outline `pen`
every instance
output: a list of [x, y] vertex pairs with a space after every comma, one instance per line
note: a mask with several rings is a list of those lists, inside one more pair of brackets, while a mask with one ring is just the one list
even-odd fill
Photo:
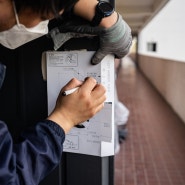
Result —
[[62, 95], [65, 96], [69, 95], [76, 91], [79, 87], [74, 87], [76, 88], [73, 88], [69, 90], [64, 91], [63, 90]]

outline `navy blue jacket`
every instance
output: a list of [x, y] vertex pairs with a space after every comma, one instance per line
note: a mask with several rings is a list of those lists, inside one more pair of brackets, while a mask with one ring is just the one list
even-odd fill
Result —
[[6, 125], [0, 120], [0, 185], [36, 185], [52, 171], [59, 163], [61, 159], [63, 148], [63, 143], [65, 138], [65, 134], [63, 130], [57, 124], [53, 122], [48, 120], [43, 120], [45, 121], [40, 122], [34, 127], [28, 129], [21, 135], [21, 139], [20, 143], [13, 144], [12, 138], [8, 130]]

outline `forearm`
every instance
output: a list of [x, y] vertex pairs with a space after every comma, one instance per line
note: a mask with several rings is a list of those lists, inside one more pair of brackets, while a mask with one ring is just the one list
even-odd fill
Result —
[[39, 123], [34, 127], [27, 131], [22, 134], [22, 142], [14, 147], [14, 153], [16, 153], [17, 159], [16, 165], [17, 167], [17, 173], [23, 180], [25, 185], [30, 184], [31, 181], [33, 181], [33, 184], [37, 184], [51, 172], [59, 163], [62, 155], [64, 138], [65, 138], [64, 131], [56, 124], [52, 122], [47, 120], [48, 121], [41, 122]]
[[[97, 0], [80, 0], [75, 4], [74, 9], [74, 13], [79, 16], [83, 18], [89, 20], [87, 21], [92, 21], [93, 18], [95, 14], [95, 8], [98, 2]], [[101, 26], [105, 28], [108, 28], [115, 24], [117, 21], [117, 19], [118, 17], [116, 12], [114, 12], [111, 16], [103, 18], [102, 21], [101, 21], [99, 26]]]
[[26, 184], [24, 185], [33, 184], [37, 184], [49, 173], [58, 165], [60, 161], [63, 148], [62, 146], [64, 141], [65, 136], [63, 130], [59, 126], [52, 122], [45, 121], [39, 123], [35, 126], [24, 132], [21, 138], [21, 143], [14, 145], [10, 134], [7, 129], [6, 125], [0, 122], [0, 154], [1, 158], [0, 167], [0, 184], [4, 185], [5, 184]]

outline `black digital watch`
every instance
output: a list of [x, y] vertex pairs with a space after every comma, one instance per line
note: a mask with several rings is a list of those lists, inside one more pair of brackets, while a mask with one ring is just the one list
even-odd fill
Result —
[[95, 15], [92, 20], [91, 23], [92, 26], [98, 26], [100, 23], [102, 19], [102, 18], [110, 16], [114, 11], [114, 9], [112, 5], [108, 2], [104, 1], [99, 1], [96, 7], [95, 11]]

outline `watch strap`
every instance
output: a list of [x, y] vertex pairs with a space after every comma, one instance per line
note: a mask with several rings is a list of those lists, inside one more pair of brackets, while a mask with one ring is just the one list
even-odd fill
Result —
[[102, 19], [102, 17], [98, 16], [94, 16], [92, 22], [91, 20], [91, 25], [94, 26], [98, 26], [100, 23]]
[[[99, 1], [97, 5], [96, 6], [95, 10], [95, 14], [91, 22], [91, 25], [94, 26], [98, 26], [100, 23], [102, 19], [102, 18], [110, 16], [114, 11], [113, 7], [112, 7], [112, 11], [108, 12], [104, 12], [100, 9], [99, 5], [100, 6], [105, 3], [106, 4], [108, 4], [108, 2], [103, 1]], [[111, 5], [109, 5], [110, 6], [111, 8]]]

